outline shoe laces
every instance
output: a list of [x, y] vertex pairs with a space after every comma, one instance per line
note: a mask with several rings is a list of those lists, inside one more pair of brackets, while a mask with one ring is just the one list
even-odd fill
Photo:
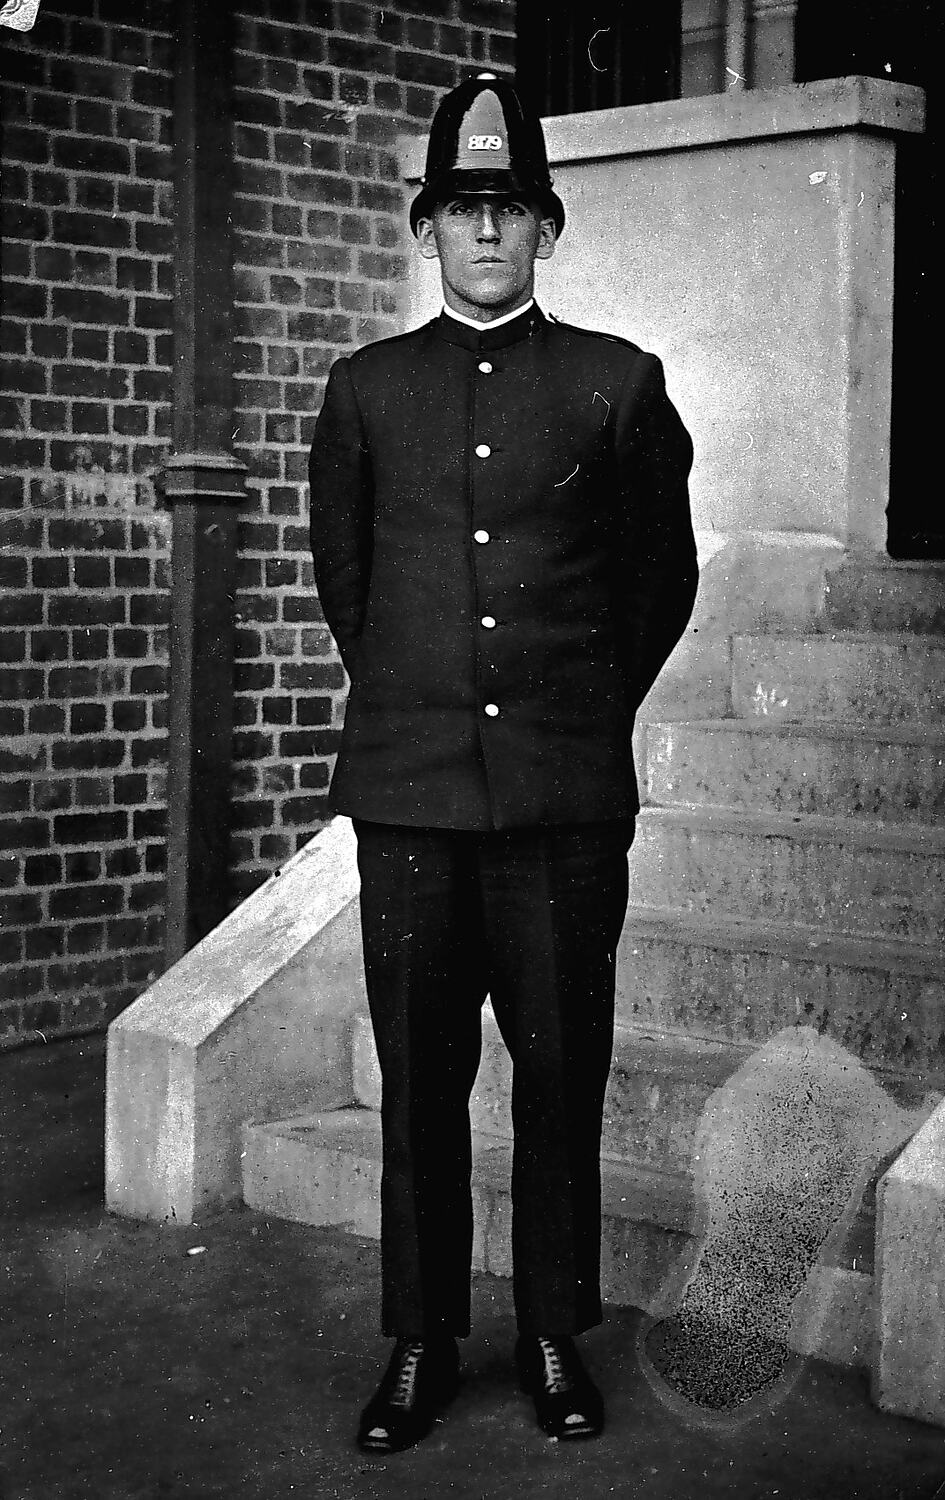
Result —
[[422, 1342], [412, 1342], [403, 1347], [390, 1394], [391, 1404], [399, 1406], [409, 1406], [413, 1398], [419, 1366], [424, 1353], [424, 1346]]
[[544, 1364], [546, 1387], [550, 1390], [564, 1390], [570, 1388], [572, 1383], [566, 1371], [563, 1347], [555, 1341], [539, 1337], [537, 1341]]

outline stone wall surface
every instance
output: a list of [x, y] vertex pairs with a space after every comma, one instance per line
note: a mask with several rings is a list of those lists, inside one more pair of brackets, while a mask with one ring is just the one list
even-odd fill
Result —
[[[155, 475], [169, 451], [172, 343], [172, 104], [174, 41], [169, 0], [45, 0], [32, 32], [3, 34], [3, 395], [0, 408], [0, 1044], [101, 1026], [160, 970], [163, 935], [168, 586], [171, 517], [155, 490]], [[383, 7], [335, 0], [264, 0], [233, 13], [235, 198], [236, 407], [232, 442], [249, 470], [240, 541], [231, 878], [234, 903], [265, 880], [324, 820], [324, 799], [346, 684], [315, 599], [307, 546], [306, 451], [329, 365], [338, 353], [396, 329], [405, 263], [404, 189], [394, 143], [400, 133], [424, 130], [441, 92], [470, 70], [510, 68], [514, 25], [513, 0], [401, 0]]]

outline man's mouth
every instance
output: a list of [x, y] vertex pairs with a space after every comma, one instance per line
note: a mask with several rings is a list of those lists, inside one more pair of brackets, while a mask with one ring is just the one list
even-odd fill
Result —
[[474, 264], [504, 264], [504, 260], [500, 257], [492, 256], [484, 256], [475, 259]]

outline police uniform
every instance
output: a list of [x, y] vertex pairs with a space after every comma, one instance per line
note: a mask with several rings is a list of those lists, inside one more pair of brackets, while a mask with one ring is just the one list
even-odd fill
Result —
[[[521, 1330], [571, 1335], [599, 1321], [600, 1143], [602, 1108], [612, 1049], [615, 951], [626, 908], [626, 857], [639, 804], [631, 750], [633, 715], [689, 620], [698, 572], [686, 490], [692, 444], [666, 393], [659, 360], [624, 340], [562, 324], [533, 304], [496, 324], [473, 326], [446, 311], [419, 329], [369, 345], [333, 365], [311, 452], [311, 534], [318, 596], [352, 682], [330, 804], [356, 821], [362, 882], [362, 919], [368, 994], [383, 1078], [383, 1330], [401, 1337], [468, 1331], [471, 1240], [469, 1094], [480, 1059], [480, 1008], [488, 993], [513, 1063], [513, 1249], [516, 1310]], [[490, 136], [481, 86], [457, 100], [466, 139]], [[562, 223], [563, 211], [539, 162], [525, 178]], [[444, 181], [428, 169], [428, 194]]]

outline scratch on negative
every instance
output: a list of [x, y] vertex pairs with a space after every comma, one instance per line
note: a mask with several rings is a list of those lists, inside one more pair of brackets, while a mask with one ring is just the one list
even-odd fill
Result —
[[607, 413], [608, 417], [611, 407], [611, 403], [603, 394], [596, 390], [594, 391], [592, 399], [592, 403], [593, 405], [593, 400], [600, 399], [604, 402], [607, 408]]
[[578, 463], [572, 473], [567, 476], [565, 480], [556, 483], [553, 487], [561, 487], [566, 484], [579, 472], [580, 464]]
[[606, 69], [598, 66], [594, 61], [591, 51], [592, 46], [598, 37], [609, 32], [612, 28], [608, 27], [598, 29], [593, 33], [587, 46], [587, 52], [588, 60], [591, 66], [596, 72], [601, 73], [606, 71]]

